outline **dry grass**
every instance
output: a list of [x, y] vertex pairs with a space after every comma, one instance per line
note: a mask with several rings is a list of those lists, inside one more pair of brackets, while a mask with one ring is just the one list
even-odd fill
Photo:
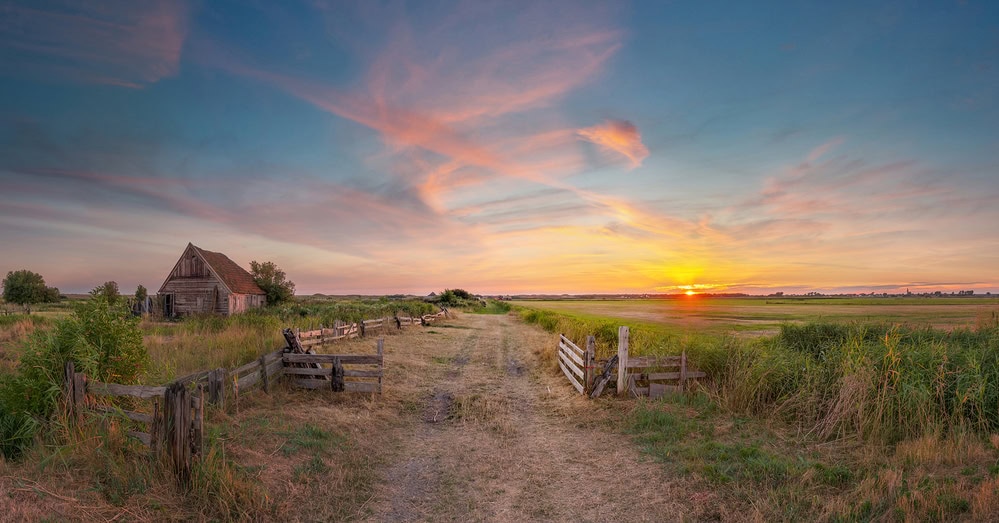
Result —
[[48, 321], [40, 319], [36, 316], [17, 316], [2, 316], [0, 323], [0, 373], [11, 372], [16, 365], [21, 352], [19, 345], [26, 341], [33, 332], [48, 325]]

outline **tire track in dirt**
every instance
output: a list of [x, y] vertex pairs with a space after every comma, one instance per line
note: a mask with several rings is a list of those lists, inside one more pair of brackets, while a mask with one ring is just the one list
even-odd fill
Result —
[[541, 368], [533, 350], [554, 343], [553, 337], [510, 316], [465, 315], [457, 323], [471, 328], [444, 337], [434, 358], [448, 357], [447, 369], [436, 378], [428, 375], [419, 387], [424, 409], [407, 421], [398, 451], [382, 472], [368, 517], [375, 521], [466, 521], [549, 520], [604, 521], [613, 519], [674, 521], [693, 514], [685, 501], [669, 495], [676, 490], [659, 465], [645, 461], [626, 437], [585, 419], [595, 406], [576, 395], [566, 381]]

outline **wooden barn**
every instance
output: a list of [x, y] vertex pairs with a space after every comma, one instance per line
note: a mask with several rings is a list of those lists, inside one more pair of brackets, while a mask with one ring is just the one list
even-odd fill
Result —
[[266, 305], [266, 294], [254, 281], [250, 273], [223, 254], [204, 250], [189, 243], [158, 292], [162, 302], [164, 315], [168, 317], [202, 313], [233, 314]]

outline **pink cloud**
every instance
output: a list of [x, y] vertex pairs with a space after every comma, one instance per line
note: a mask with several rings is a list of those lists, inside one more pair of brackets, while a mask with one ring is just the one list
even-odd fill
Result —
[[[371, 64], [358, 87], [339, 87], [259, 66], [250, 57], [236, 57], [237, 52], [207, 45], [209, 51], [196, 53], [209, 65], [271, 84], [325, 111], [379, 132], [390, 156], [402, 159], [390, 165], [395, 176], [416, 189], [423, 201], [438, 213], [447, 213], [451, 196], [474, 185], [505, 178], [523, 180], [536, 184], [569, 188], [558, 180], [585, 167], [585, 159], [571, 128], [562, 123], [553, 106], [561, 97], [595, 77], [620, 47], [621, 32], [609, 26], [600, 6], [565, 9], [552, 4], [531, 4], [512, 10], [475, 3], [459, 3], [427, 27], [412, 28], [410, 19], [398, 9], [361, 6], [361, 19], [369, 18], [375, 35], [369, 35], [364, 46], [347, 44]], [[373, 52], [370, 43], [387, 27], [383, 45]], [[461, 37], [475, 29], [477, 37], [473, 46]], [[518, 132], [508, 125], [515, 118], [518, 126], [531, 132]], [[497, 15], [510, 18], [506, 23], [492, 23]]]
[[641, 135], [636, 126], [630, 122], [619, 120], [608, 120], [602, 124], [577, 130], [579, 137], [597, 145], [606, 152], [612, 152], [627, 158], [632, 168], [639, 167], [644, 159], [649, 155], [649, 151], [641, 140]]
[[0, 46], [16, 52], [16, 58], [1, 68], [7, 74], [32, 74], [85, 83], [94, 83], [137, 88], [177, 74], [187, 30], [187, 5], [181, 1], [154, 0], [139, 2], [119, 0], [107, 2], [83, 1], [76, 2], [62, 1], [45, 10], [15, 5], [6, 7], [6, 21], [0, 34]]

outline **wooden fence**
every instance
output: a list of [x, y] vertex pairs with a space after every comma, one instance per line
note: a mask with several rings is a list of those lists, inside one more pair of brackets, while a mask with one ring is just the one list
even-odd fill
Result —
[[706, 377], [704, 372], [689, 369], [685, 351], [679, 356], [651, 356], [629, 357], [630, 332], [628, 326], [621, 326], [619, 330], [617, 354], [610, 359], [598, 361], [595, 357], [595, 336], [588, 336], [585, 351], [565, 336], [560, 334], [557, 351], [557, 361], [560, 368], [575, 389], [580, 393], [594, 398], [599, 397], [610, 383], [615, 382], [618, 394], [629, 393], [633, 396], [660, 397], [668, 391], [685, 391], [693, 380]]
[[[166, 386], [125, 385], [90, 381], [85, 374], [75, 372], [74, 362], [67, 362], [64, 372], [64, 388], [67, 412], [72, 420], [81, 421], [84, 412], [90, 411], [120, 418], [143, 430], [131, 430], [126, 433], [147, 446], [154, 457], [163, 451], [167, 454], [180, 481], [187, 482], [190, 477], [191, 459], [202, 453], [204, 409], [205, 403], [225, 408], [228, 395], [238, 410], [238, 396], [259, 385], [268, 394], [272, 385], [283, 377], [294, 386], [312, 389], [327, 388], [336, 391], [382, 394], [384, 370], [384, 339], [379, 337], [375, 354], [316, 354], [314, 348], [327, 346], [338, 340], [362, 337], [375, 331], [382, 332], [394, 321], [396, 326], [426, 325], [450, 315], [446, 308], [437, 313], [418, 317], [395, 316], [350, 323], [336, 322], [333, 327], [303, 332], [286, 330], [289, 346], [263, 355], [253, 361], [231, 370], [223, 368], [196, 372], [178, 379]], [[152, 401], [147, 409], [133, 411], [113, 406], [102, 397], [126, 397]]]
[[[126, 431], [128, 435], [136, 439], [149, 448], [151, 456], [155, 458], [162, 452], [166, 454], [179, 481], [185, 483], [189, 480], [192, 458], [203, 451], [204, 388], [199, 384], [194, 392], [182, 384], [174, 383], [165, 387], [105, 383], [89, 380], [86, 374], [76, 372], [74, 362], [66, 362], [64, 370], [64, 381], [67, 415], [78, 424], [87, 410], [133, 422], [145, 430]], [[100, 398], [125, 397], [152, 401], [151, 412], [133, 411], [115, 407]]]
[[364, 320], [352, 323], [348, 323], [337, 321], [332, 328], [323, 328], [305, 331], [295, 330], [303, 348], [321, 345], [326, 345], [337, 340], [364, 337], [373, 333], [383, 333], [393, 321], [396, 327], [400, 329], [405, 326], [422, 325], [428, 325], [440, 319], [449, 317], [449, 311], [445, 308], [438, 312], [421, 316], [396, 316]]
[[[384, 367], [384, 339], [379, 338], [375, 355], [358, 354], [301, 354], [287, 353], [283, 354], [284, 372], [294, 386], [311, 389], [328, 388], [335, 391], [381, 393]], [[307, 364], [296, 368], [294, 364]], [[343, 367], [348, 364], [351, 368]]]

